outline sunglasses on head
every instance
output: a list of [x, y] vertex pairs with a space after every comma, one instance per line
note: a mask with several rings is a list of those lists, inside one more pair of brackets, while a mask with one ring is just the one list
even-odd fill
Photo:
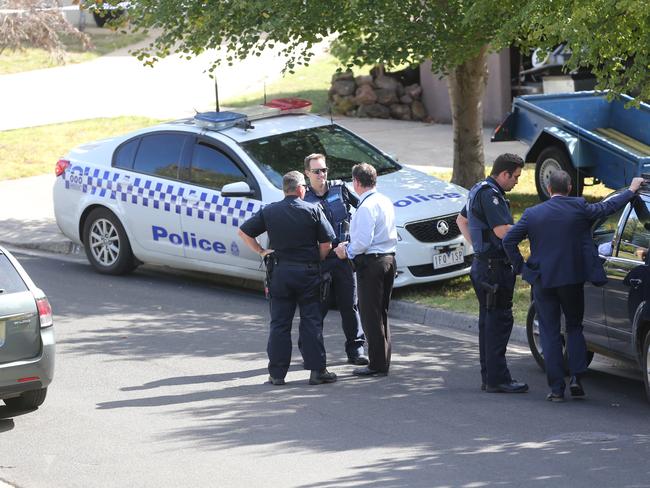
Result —
[[313, 174], [317, 174], [321, 173], [323, 174], [327, 173], [328, 169], [329, 168], [319, 168], [315, 169], [310, 169], [309, 171]]

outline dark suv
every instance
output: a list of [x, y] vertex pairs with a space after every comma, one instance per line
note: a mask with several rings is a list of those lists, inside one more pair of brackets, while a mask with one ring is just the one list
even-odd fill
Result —
[[[609, 217], [594, 224], [593, 237], [607, 273], [608, 283], [602, 287], [596, 287], [590, 284], [585, 285], [584, 333], [589, 352], [588, 364], [596, 353], [637, 364], [643, 373], [646, 394], [650, 402], [650, 251], [650, 187], [641, 191], [624, 209]], [[527, 323], [527, 335], [531, 350], [538, 364], [544, 369], [544, 362], [539, 335], [539, 329], [534, 304], [530, 304]]]

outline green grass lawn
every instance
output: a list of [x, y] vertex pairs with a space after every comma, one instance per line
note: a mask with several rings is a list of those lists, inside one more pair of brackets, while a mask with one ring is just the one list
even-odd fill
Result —
[[86, 142], [121, 134], [150, 125], [157, 124], [158, 120], [142, 117], [119, 117], [87, 120], [0, 132], [0, 180], [19, 178], [53, 172], [57, 160], [74, 147]]
[[[478, 314], [478, 304], [469, 277], [466, 276], [439, 283], [412, 286], [394, 290], [393, 297], [396, 299], [405, 300], [432, 307], [474, 314]], [[515, 222], [519, 219], [525, 208], [532, 206], [539, 203], [534, 182], [534, 165], [527, 165], [519, 180], [519, 184], [508, 194]], [[513, 311], [516, 323], [525, 324], [530, 295], [530, 286], [518, 276], [513, 303]], [[612, 192], [601, 184], [596, 186], [585, 188], [584, 196], [588, 199], [597, 200]], [[433, 175], [446, 181], [451, 180], [451, 171], [432, 173]], [[521, 248], [522, 254], [527, 256], [529, 252], [528, 241], [523, 241]]]
[[[52, 171], [57, 160], [75, 146], [98, 139], [120, 134], [160, 122], [156, 120], [140, 117], [118, 117], [120, 118], [96, 119], [0, 132], [0, 157], [3, 163], [0, 167], [0, 180], [17, 178], [41, 174]], [[327, 112], [327, 93], [332, 75], [338, 66], [334, 57], [327, 55], [318, 59], [309, 66], [297, 69], [294, 74], [288, 75], [267, 86], [267, 99], [288, 96], [294, 96], [311, 99], [314, 103], [313, 112]], [[237, 107], [260, 103], [263, 98], [263, 91], [224, 101], [223, 106]], [[111, 31], [102, 28], [101, 33], [107, 32], [107, 36], [102, 45], [108, 45]]]
[[[73, 38], [62, 39], [67, 49], [65, 63], [79, 63], [91, 60], [119, 49], [142, 41], [146, 36], [141, 33], [133, 34], [129, 33], [124, 34], [106, 29], [92, 29], [88, 33], [95, 47], [87, 52], [83, 50], [81, 44]], [[0, 54], [0, 75], [53, 67], [59, 65], [49, 52], [42, 49], [28, 48], [18, 51], [5, 51]]]

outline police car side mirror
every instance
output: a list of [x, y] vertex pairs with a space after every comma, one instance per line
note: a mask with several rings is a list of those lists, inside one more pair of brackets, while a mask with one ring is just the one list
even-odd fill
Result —
[[237, 182], [224, 185], [221, 190], [221, 195], [224, 197], [240, 197], [244, 196], [249, 197], [254, 195], [254, 192], [249, 186], [246, 182]]

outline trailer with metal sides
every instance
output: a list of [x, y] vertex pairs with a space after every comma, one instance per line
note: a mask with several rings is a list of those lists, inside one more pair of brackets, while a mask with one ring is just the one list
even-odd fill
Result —
[[543, 201], [549, 198], [547, 187], [550, 175], [554, 170], [563, 169], [572, 176], [572, 195], [581, 195], [585, 185], [603, 184], [612, 189], [618, 189], [628, 184], [633, 177], [650, 172], [650, 105], [641, 103], [639, 107], [625, 107], [632, 99], [626, 95], [609, 102], [606, 92], [586, 91], [562, 94], [521, 96], [514, 99], [511, 111], [496, 129], [492, 137], [493, 142], [518, 140], [530, 145], [524, 161], [535, 164], [535, 181], [538, 194]]

